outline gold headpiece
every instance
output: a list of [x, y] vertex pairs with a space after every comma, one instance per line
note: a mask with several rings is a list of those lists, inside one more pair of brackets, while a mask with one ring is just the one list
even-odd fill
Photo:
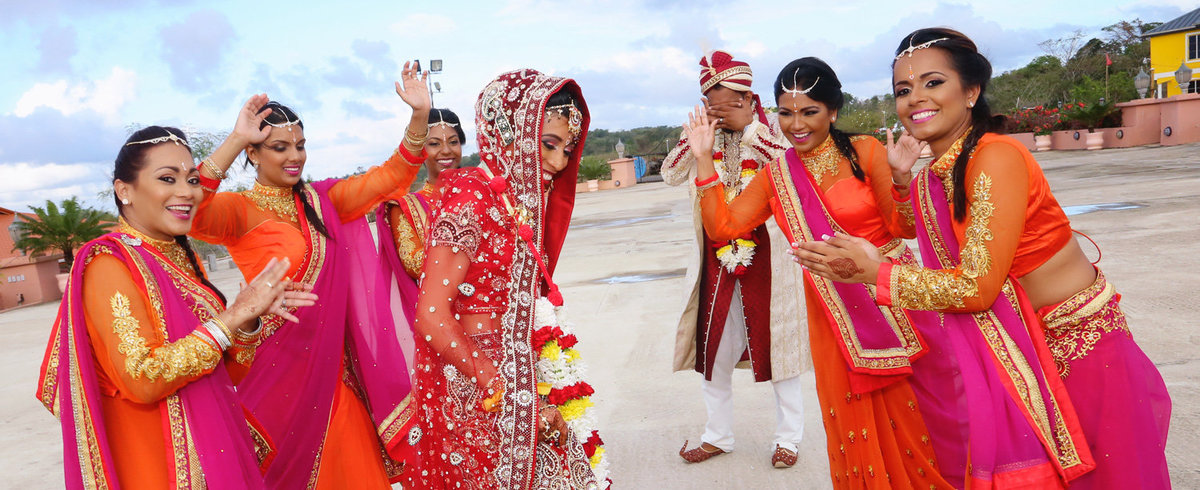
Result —
[[563, 104], [558, 106], [546, 107], [546, 114], [556, 114], [563, 115], [562, 111], [568, 111], [567, 120], [568, 118], [568, 128], [570, 133], [574, 139], [578, 140], [582, 129], [582, 112], [573, 104]]
[[128, 146], [140, 144], [147, 144], [152, 145], [169, 141], [173, 142], [177, 145], [181, 145], [187, 147], [190, 152], [191, 148], [190, 145], [182, 138], [167, 130], [167, 135], [145, 140], [129, 142], [124, 145]]

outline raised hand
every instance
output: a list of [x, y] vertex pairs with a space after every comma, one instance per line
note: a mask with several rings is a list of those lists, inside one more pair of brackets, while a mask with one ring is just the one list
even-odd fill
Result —
[[911, 180], [911, 171], [922, 151], [929, 144], [918, 140], [906, 132], [901, 135], [898, 140], [893, 139], [893, 131], [889, 128], [887, 132], [887, 142], [886, 146], [888, 161], [895, 183], [907, 185]]
[[267, 94], [257, 94], [250, 97], [239, 111], [235, 125], [230, 134], [230, 138], [236, 138], [236, 142], [242, 146], [261, 143], [270, 135], [271, 127], [262, 125], [263, 119], [272, 113], [271, 109], [262, 110], [269, 101]]
[[715, 137], [717, 121], [708, 117], [707, 104], [704, 111], [698, 105], [689, 115], [688, 122], [684, 124], [683, 128], [694, 156], [701, 161], [705, 159], [711, 160]]
[[418, 73], [416, 63], [406, 62], [402, 70], [401, 82], [395, 82], [396, 92], [402, 99], [407, 104], [416, 112], [428, 112], [432, 106], [431, 97], [427, 86], [428, 72]]

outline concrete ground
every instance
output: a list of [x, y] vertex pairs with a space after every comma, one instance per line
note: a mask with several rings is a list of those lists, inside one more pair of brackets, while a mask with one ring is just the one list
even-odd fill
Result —
[[[656, 183], [626, 189], [580, 195], [556, 279], [562, 287], [596, 393], [594, 397], [612, 467], [612, 477], [620, 488], [789, 488], [817, 489], [830, 487], [819, 412], [811, 373], [804, 375], [806, 424], [798, 465], [782, 471], [768, 466], [774, 422], [773, 394], [768, 383], [753, 383], [748, 370], [735, 373], [737, 451], [699, 465], [685, 465], [675, 454], [686, 439], [698, 444], [705, 420], [698, 373], [670, 371], [675, 327], [682, 301], [684, 269], [692, 238], [690, 208], [685, 190]], [[1191, 290], [1200, 275], [1200, 258], [1196, 254], [1200, 229], [1200, 145], [1044, 153], [1037, 155], [1060, 203], [1071, 211], [1073, 227], [1091, 236], [1105, 251], [1100, 265], [1121, 293], [1135, 338], [1161, 371], [1175, 404], [1167, 454], [1176, 488], [1200, 488], [1200, 409], [1200, 336], [1195, 318], [1200, 305]], [[59, 425], [33, 397], [38, 370], [57, 305], [41, 305], [0, 313], [0, 372], [10, 373], [0, 381], [0, 470], [7, 488], [57, 488], [62, 486], [62, 458]], [[236, 291], [237, 272], [226, 270], [215, 274], [216, 283], [228, 292]], [[1094, 258], [1094, 247], [1083, 245]]]

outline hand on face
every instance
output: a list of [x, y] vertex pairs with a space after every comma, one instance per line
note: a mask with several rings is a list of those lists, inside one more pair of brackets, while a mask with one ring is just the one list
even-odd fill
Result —
[[431, 97], [427, 86], [428, 72], [418, 73], [416, 63], [406, 62], [402, 71], [402, 82], [395, 82], [395, 91], [402, 99], [407, 104], [416, 112], [428, 112], [432, 106]]
[[732, 131], [742, 131], [754, 121], [755, 115], [751, 98], [747, 97], [748, 92], [740, 92], [724, 87], [718, 86], [711, 89], [705, 94], [706, 104], [706, 111], [709, 118], [717, 122], [716, 128]]
[[258, 94], [250, 97], [240, 110], [233, 130], [230, 134], [231, 138], [235, 138], [235, 142], [241, 146], [259, 144], [266, 140], [271, 131], [271, 126], [263, 126], [262, 121], [272, 113], [272, 109], [262, 109], [270, 101], [266, 94]]
[[708, 112], [698, 105], [689, 115], [688, 120], [684, 125], [683, 129], [688, 140], [693, 155], [699, 159], [712, 158], [717, 120], [709, 117]]
[[[911, 179], [911, 169], [919, 158], [921, 153], [928, 143], [919, 141], [905, 131], [898, 139], [894, 139], [892, 129], [888, 127], [886, 146], [889, 165], [892, 171], [895, 183], [907, 184]], [[904, 182], [894, 177], [907, 175], [908, 179]]]
[[878, 269], [884, 258], [870, 242], [862, 238], [837, 233], [836, 236], [825, 236], [823, 241], [804, 242], [799, 244], [793, 243], [793, 249], [789, 251], [795, 262], [799, 263], [813, 274], [843, 283], [874, 283], [878, 273]]
[[131, 226], [150, 237], [161, 240], [170, 240], [177, 236], [186, 235], [190, 230], [196, 207], [203, 196], [198, 173], [189, 150], [185, 146], [163, 142], [145, 151], [143, 166], [134, 182], [114, 181], [114, 191], [119, 199], [129, 203], [121, 206], [122, 214]]

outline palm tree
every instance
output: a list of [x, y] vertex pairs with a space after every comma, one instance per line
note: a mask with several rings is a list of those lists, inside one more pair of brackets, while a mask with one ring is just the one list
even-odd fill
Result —
[[65, 273], [73, 262], [74, 250], [85, 243], [105, 233], [106, 225], [116, 221], [116, 217], [109, 213], [81, 206], [77, 198], [73, 197], [62, 202], [61, 210], [54, 202], [47, 200], [44, 208], [32, 207], [37, 220], [25, 220], [14, 224], [19, 237], [14, 244], [14, 250], [20, 249], [31, 255], [56, 251], [60, 251], [64, 254], [65, 264], [62, 269]]

